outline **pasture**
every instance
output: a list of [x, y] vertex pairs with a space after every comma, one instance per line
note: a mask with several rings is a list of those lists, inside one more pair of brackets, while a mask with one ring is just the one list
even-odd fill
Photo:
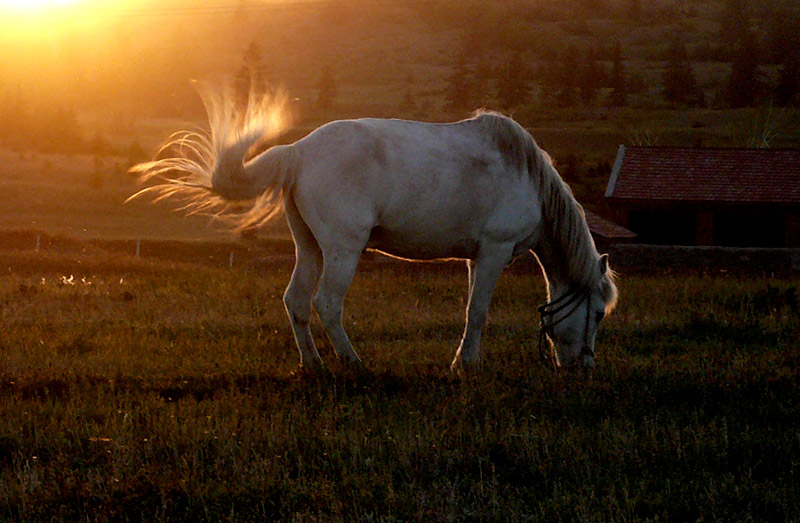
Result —
[[484, 336], [484, 360], [481, 372], [463, 379], [452, 378], [447, 370], [463, 327], [467, 277], [462, 264], [362, 263], [346, 301], [344, 323], [367, 368], [358, 374], [338, 366], [318, 324], [313, 329], [330, 372], [313, 378], [294, 373], [299, 360], [280, 297], [291, 273], [291, 260], [259, 261], [233, 266], [135, 258], [98, 249], [34, 253], [30, 248], [4, 248], [0, 260], [0, 519], [14, 521], [59, 520], [239, 521], [276, 520], [636, 520], [786, 520], [800, 518], [797, 477], [800, 460], [800, 410], [798, 365], [800, 341], [797, 278], [769, 279], [720, 275], [621, 275], [619, 308], [604, 324], [597, 342], [597, 369], [590, 381], [549, 372], [538, 360], [536, 306], [545, 299], [542, 278], [526, 264], [515, 264], [500, 277]]

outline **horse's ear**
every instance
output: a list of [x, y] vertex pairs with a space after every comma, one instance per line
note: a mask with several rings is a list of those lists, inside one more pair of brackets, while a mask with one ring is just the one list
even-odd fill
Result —
[[609, 269], [608, 262], [608, 254], [604, 254], [600, 256], [599, 264], [600, 262], [600, 268], [601, 274], [605, 274], [607, 273]]

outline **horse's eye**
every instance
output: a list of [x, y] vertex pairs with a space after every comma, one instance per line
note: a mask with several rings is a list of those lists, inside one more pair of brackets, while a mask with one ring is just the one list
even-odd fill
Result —
[[596, 322], [599, 323], [603, 320], [605, 316], [605, 312], [603, 311], [598, 311], [596, 314]]

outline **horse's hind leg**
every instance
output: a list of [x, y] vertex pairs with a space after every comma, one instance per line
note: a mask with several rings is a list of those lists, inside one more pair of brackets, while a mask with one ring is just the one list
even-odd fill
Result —
[[333, 248], [325, 250], [322, 275], [320, 285], [314, 299], [314, 305], [332, 344], [339, 358], [350, 364], [357, 364], [361, 361], [354, 349], [342, 325], [342, 315], [344, 298], [353, 278], [362, 249], [352, 250]]
[[322, 361], [314, 343], [310, 327], [310, 319], [313, 296], [318, 285], [322, 266], [322, 253], [312, 233], [300, 215], [295, 205], [290, 198], [286, 198], [285, 204], [286, 214], [294, 240], [296, 252], [296, 261], [291, 280], [284, 294], [284, 303], [293, 329], [296, 342], [301, 358], [301, 365], [305, 368], [315, 369], [322, 366]]

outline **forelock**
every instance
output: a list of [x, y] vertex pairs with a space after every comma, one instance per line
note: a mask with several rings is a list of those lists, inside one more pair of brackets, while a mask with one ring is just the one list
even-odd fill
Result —
[[606, 314], [611, 313], [616, 307], [618, 296], [618, 291], [616, 283], [616, 275], [613, 271], [609, 270], [600, 278], [600, 294], [605, 304], [605, 310]]

